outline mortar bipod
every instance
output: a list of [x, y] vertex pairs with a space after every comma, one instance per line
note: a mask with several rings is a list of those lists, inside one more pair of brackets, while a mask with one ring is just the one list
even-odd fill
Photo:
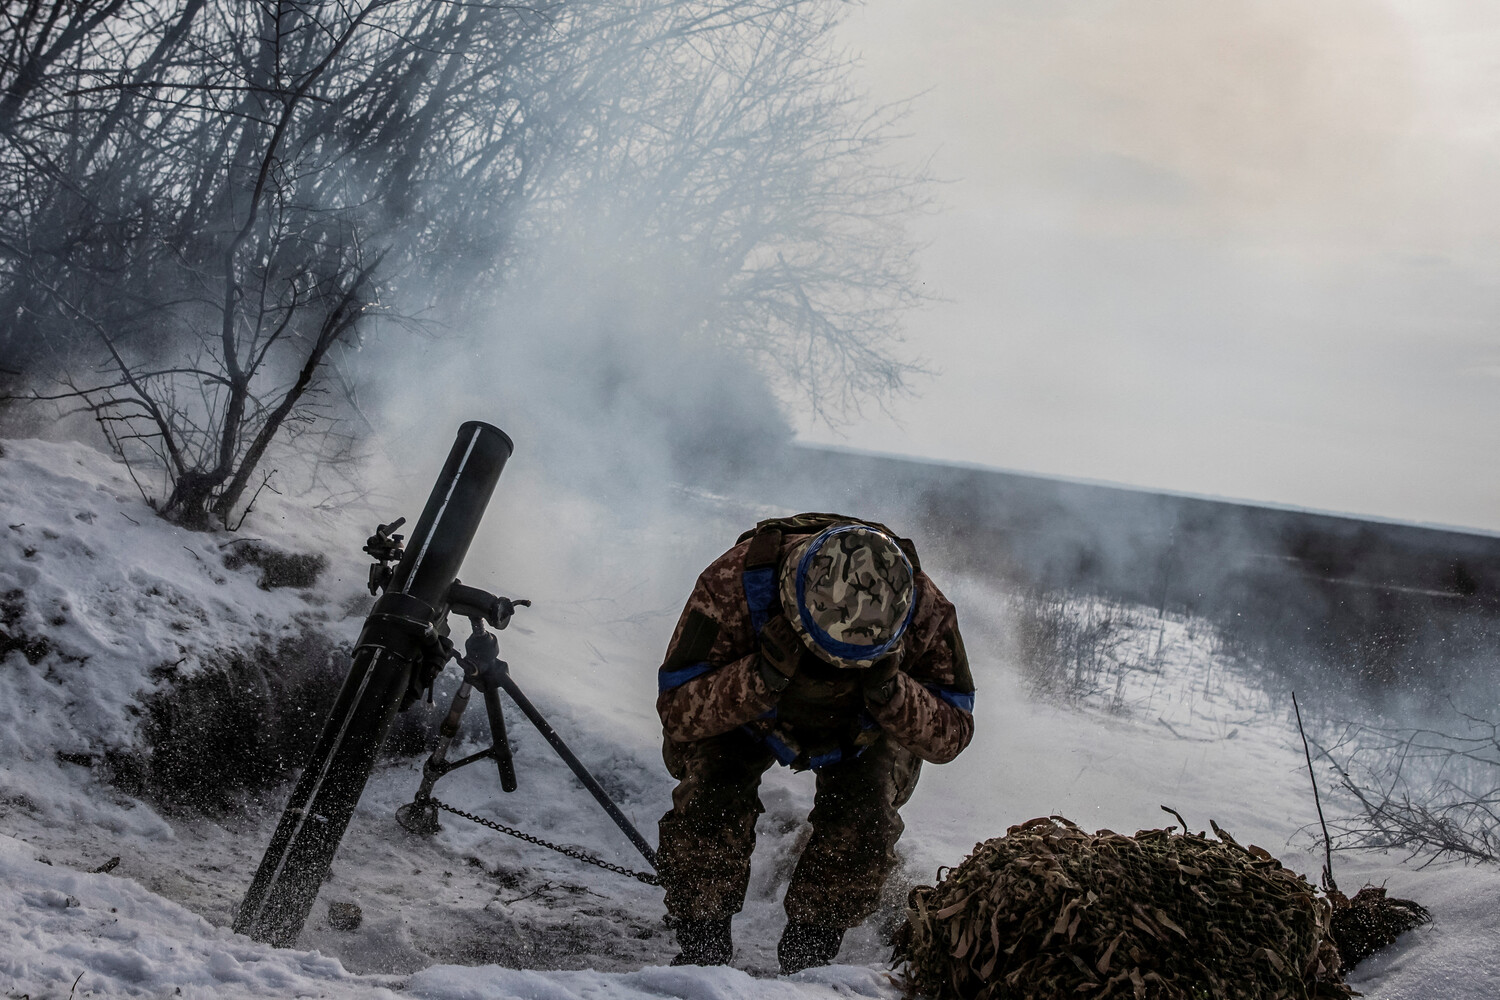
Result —
[[[416, 834], [429, 835], [441, 828], [436, 817], [440, 803], [432, 797], [432, 788], [444, 774], [489, 757], [496, 761], [503, 791], [513, 792], [517, 785], [513, 759], [508, 745], [499, 691], [503, 689], [650, 865], [656, 869], [655, 852], [599, 783], [530, 701], [510, 674], [507, 662], [498, 658], [498, 638], [485, 630], [482, 618], [471, 617], [472, 632], [465, 644], [465, 656], [458, 659], [465, 677], [439, 729], [439, 739], [423, 768], [423, 779], [412, 802], [398, 808], [397, 820], [404, 829]], [[493, 746], [452, 763], [447, 758], [473, 689], [478, 687], [484, 695]], [[578, 853], [529, 836], [523, 838], [584, 860]]]
[[[483, 618], [470, 618], [472, 632], [465, 646], [466, 655], [458, 659], [464, 678], [438, 731], [438, 741], [423, 766], [423, 777], [413, 801], [399, 808], [396, 815], [398, 823], [412, 834], [430, 835], [441, 829], [430, 793], [437, 781], [452, 771], [487, 758], [493, 758], [496, 762], [503, 790], [508, 793], [518, 788], [513, 758], [508, 742], [502, 706], [499, 697], [499, 675], [508, 671], [508, 664], [498, 658], [498, 642], [494, 635], [485, 630]], [[446, 758], [459, 731], [462, 717], [475, 687], [482, 692], [492, 739], [490, 747], [452, 763]]]

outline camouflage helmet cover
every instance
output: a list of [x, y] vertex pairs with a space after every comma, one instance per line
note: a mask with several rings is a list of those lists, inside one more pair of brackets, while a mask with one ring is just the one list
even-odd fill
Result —
[[834, 525], [792, 547], [784, 559], [780, 571], [780, 597], [794, 630], [815, 655], [838, 668], [864, 668], [895, 648], [912, 618], [915, 575], [910, 561], [892, 537], [863, 523]]

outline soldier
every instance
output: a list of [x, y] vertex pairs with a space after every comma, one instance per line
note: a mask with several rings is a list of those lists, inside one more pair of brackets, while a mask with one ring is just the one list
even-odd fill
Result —
[[882, 525], [831, 513], [763, 521], [702, 572], [677, 625], [660, 671], [658, 709], [664, 728], [664, 760], [677, 783], [671, 809], [661, 818], [658, 863], [666, 891], [666, 908], [682, 951], [671, 964], [727, 964], [732, 956], [731, 917], [741, 909], [748, 882], [761, 776], [774, 763], [817, 774], [811, 837], [799, 859], [783, 902], [789, 918], [777, 949], [783, 974], [833, 961], [846, 930], [872, 914], [896, 859], [894, 847], [904, 828], [898, 811], [913, 793], [922, 760], [942, 764], [958, 756], [972, 738], [973, 685], [953, 606], [920, 568], [914, 546]]

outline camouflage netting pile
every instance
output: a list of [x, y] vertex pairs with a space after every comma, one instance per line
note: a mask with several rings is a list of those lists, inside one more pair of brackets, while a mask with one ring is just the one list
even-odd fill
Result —
[[1339, 978], [1339, 955], [1330, 936], [1331, 906], [1300, 876], [1288, 870], [1261, 848], [1243, 848], [1217, 828], [1220, 840], [1162, 830], [1142, 831], [1131, 837], [1105, 831], [1089, 835], [1061, 817], [1034, 819], [976, 847], [972, 855], [938, 882], [912, 890], [906, 924], [897, 931], [893, 961], [905, 964], [905, 986], [935, 1000], [1003, 1000], [1123, 997], [1174, 1000], [1309, 998], [1344, 998], [1354, 995]]

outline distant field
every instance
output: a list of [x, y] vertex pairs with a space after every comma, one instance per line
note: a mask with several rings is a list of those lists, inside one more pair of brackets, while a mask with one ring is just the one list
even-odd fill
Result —
[[[835, 509], [881, 519], [918, 539], [930, 562], [982, 574], [1037, 592], [1083, 593], [1201, 617], [1218, 626], [1227, 642], [1300, 684], [1362, 695], [1418, 691], [1435, 701], [1476, 693], [1471, 687], [1495, 672], [1484, 668], [1500, 638], [1500, 535], [1170, 493], [799, 445], [776, 455], [777, 503], [805, 509]], [[757, 476], [757, 489], [764, 500], [764, 478]]]

